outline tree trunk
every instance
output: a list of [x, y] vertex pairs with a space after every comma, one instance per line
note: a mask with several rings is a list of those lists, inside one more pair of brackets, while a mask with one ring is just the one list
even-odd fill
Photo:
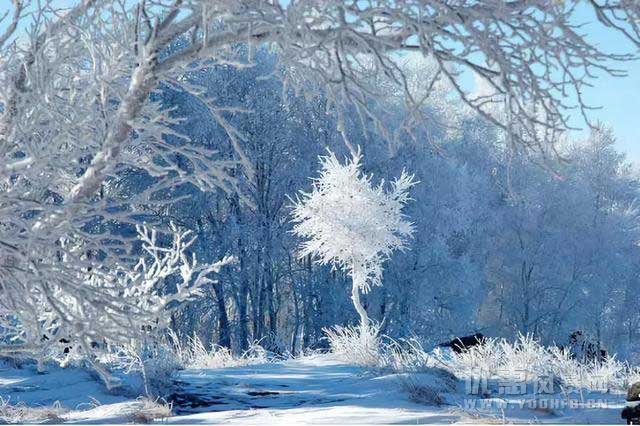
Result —
[[239, 325], [238, 333], [238, 345], [241, 351], [247, 350], [249, 346], [249, 323], [248, 300], [248, 284], [244, 280], [241, 284], [240, 293], [238, 300], [238, 327]]
[[213, 285], [213, 288], [216, 296], [218, 309], [219, 335], [218, 341], [218, 345], [224, 347], [231, 349], [231, 337], [229, 323], [224, 295], [224, 291], [223, 286], [221, 282]]
[[275, 336], [277, 335], [277, 313], [276, 306], [274, 300], [276, 298], [275, 285], [271, 270], [269, 271], [267, 277], [267, 313], [269, 320], [269, 330], [272, 335]]
[[360, 295], [359, 291], [361, 279], [356, 272], [352, 277], [352, 294], [351, 298], [353, 302], [355, 308], [360, 317], [361, 326], [369, 326], [369, 319], [366, 311], [361, 303], [360, 299]]

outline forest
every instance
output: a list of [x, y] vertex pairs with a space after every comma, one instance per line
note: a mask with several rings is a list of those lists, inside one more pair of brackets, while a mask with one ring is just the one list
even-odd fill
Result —
[[[384, 333], [396, 337], [414, 335], [430, 345], [476, 332], [514, 339], [519, 333], [536, 335], [546, 343], [565, 343], [573, 331], [581, 330], [598, 338], [602, 345], [617, 353], [634, 356], [639, 321], [632, 308], [638, 285], [637, 175], [614, 146], [615, 134], [605, 126], [597, 128], [584, 140], [563, 140], [557, 148], [563, 161], [554, 170], [544, 167], [543, 158], [509, 152], [499, 132], [456, 101], [447, 99], [445, 85], [424, 107], [429, 109], [430, 122], [422, 123], [417, 135], [390, 142], [372, 133], [358, 132], [358, 123], [352, 123], [351, 143], [362, 148], [364, 172], [386, 180], [407, 168], [420, 183], [411, 189], [412, 201], [404, 211], [416, 229], [404, 252], [392, 257], [384, 266], [384, 284], [365, 295], [363, 302], [372, 319], [383, 324]], [[291, 232], [292, 200], [298, 191], [308, 191], [319, 161], [330, 150], [340, 157], [350, 156], [332, 118], [326, 114], [323, 97], [282, 99], [282, 84], [260, 78], [272, 74], [275, 58], [265, 53], [250, 70], [211, 69], [191, 77], [207, 87], [216, 87], [215, 97], [252, 112], [251, 116], [231, 119], [235, 129], [248, 137], [242, 146], [253, 175], [237, 171], [238, 183], [250, 201], [245, 204], [221, 190], [205, 194], [190, 184], [181, 189], [188, 199], [149, 213], [148, 222], [174, 223], [198, 236], [193, 251], [205, 262], [231, 255], [242, 261], [224, 270], [206, 295], [176, 313], [171, 328], [186, 335], [196, 332], [202, 341], [241, 350], [257, 339], [275, 351], [295, 353], [322, 344], [323, 328], [358, 321], [349, 299], [349, 277], [327, 265], [316, 265], [311, 256], [297, 257], [299, 241]], [[201, 116], [191, 97], [181, 91], [168, 91], [160, 95], [182, 120], [178, 130], [228, 156], [233, 147], [222, 135], [225, 130]], [[384, 126], [393, 130], [400, 128], [405, 113], [397, 94], [390, 92]], [[137, 187], [143, 178], [136, 175], [119, 181], [127, 187]], [[405, 63], [418, 86], [417, 62]]]

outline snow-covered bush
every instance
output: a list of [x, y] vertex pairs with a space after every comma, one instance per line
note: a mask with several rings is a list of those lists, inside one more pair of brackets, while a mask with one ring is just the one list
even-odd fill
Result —
[[478, 377], [490, 377], [495, 374], [500, 368], [502, 361], [502, 352], [498, 341], [494, 339], [486, 339], [484, 344], [475, 346], [470, 350], [458, 354], [436, 348], [433, 353], [439, 360], [444, 365], [459, 377], [466, 377], [465, 374], [472, 374]]
[[[292, 215], [294, 224], [293, 232], [304, 240], [299, 251], [299, 257], [314, 256], [320, 264], [329, 264], [345, 271], [352, 278], [352, 300], [360, 318], [362, 326], [369, 326], [369, 318], [360, 301], [360, 291], [367, 293], [372, 286], [382, 285], [383, 264], [395, 250], [406, 248], [406, 242], [413, 234], [413, 227], [403, 213], [404, 206], [410, 199], [408, 191], [416, 182], [413, 176], [403, 171], [400, 177], [391, 183], [391, 191], [386, 191], [383, 180], [376, 187], [372, 183], [372, 177], [362, 173], [362, 156], [359, 151], [353, 154], [351, 159], [343, 165], [332, 151], [326, 156], [320, 157], [321, 169], [319, 178], [314, 179], [311, 192], [302, 192], [294, 203]], [[358, 330], [354, 328], [346, 332]]]
[[[165, 394], [172, 386], [175, 373], [184, 367], [181, 360], [165, 340], [154, 339], [145, 341], [134, 341], [129, 344], [113, 348], [111, 352], [101, 357], [104, 365], [113, 371], [123, 372], [127, 377], [129, 390], [138, 394], [143, 394], [149, 397]], [[135, 378], [140, 379], [137, 383]]]
[[384, 356], [382, 352], [382, 346], [381, 337], [379, 336], [380, 324], [376, 323], [372, 323], [368, 325], [360, 324], [356, 326], [336, 326], [323, 329], [329, 342], [332, 353], [336, 354], [340, 359], [350, 364], [369, 367], [379, 367], [383, 365]]
[[551, 378], [564, 389], [579, 389], [591, 391], [626, 391], [629, 385], [640, 380], [640, 370], [611, 356], [604, 360], [585, 361], [573, 358], [569, 352], [554, 346], [545, 347], [530, 335], [521, 335], [513, 342], [502, 339], [486, 338], [483, 344], [474, 346], [460, 353], [438, 348], [428, 351], [415, 339], [394, 340], [386, 336], [379, 335], [380, 325], [376, 324], [364, 329], [360, 326], [334, 327], [325, 330], [332, 352], [346, 363], [402, 374], [404, 378], [402, 382], [410, 392], [420, 393], [419, 386], [413, 382], [413, 378], [425, 374], [432, 374], [435, 369], [444, 369], [460, 379], [519, 380], [530, 383], [541, 378]]
[[382, 365], [387, 368], [395, 372], [404, 373], [418, 373], [428, 371], [434, 368], [443, 368], [438, 362], [438, 358], [433, 356], [432, 354], [424, 350], [422, 345], [417, 339], [404, 339], [397, 341], [386, 337], [386, 341], [383, 345], [383, 355]]
[[408, 390], [419, 388], [411, 379], [426, 373], [431, 373], [435, 369], [444, 369], [460, 379], [468, 378], [494, 380], [511, 380], [516, 379], [531, 382], [543, 378], [554, 378], [555, 382], [564, 389], [579, 389], [591, 391], [626, 391], [629, 385], [640, 380], [640, 369], [618, 360], [613, 355], [602, 361], [584, 361], [573, 358], [569, 352], [554, 346], [545, 347], [531, 336], [521, 335], [513, 342], [502, 339], [487, 338], [483, 344], [472, 347], [460, 353], [436, 348], [430, 351], [425, 350], [417, 340], [411, 339], [396, 341], [385, 336], [372, 335], [369, 340], [361, 344], [358, 331], [351, 329], [340, 329], [340, 333], [328, 333], [332, 348], [341, 358], [347, 362], [403, 374], [403, 382]]
[[437, 350], [430, 353], [436, 362], [460, 378], [511, 379], [530, 381], [545, 377], [553, 377], [564, 390], [570, 388], [594, 391], [606, 391], [610, 390], [623, 391], [638, 377], [638, 370], [627, 363], [619, 361], [613, 356], [601, 361], [582, 361], [572, 358], [568, 351], [553, 347], [546, 347], [542, 345], [531, 336], [520, 335], [514, 343], [503, 339], [487, 338], [484, 344], [472, 347], [461, 353]]
[[381, 324], [373, 322], [367, 328], [361, 325], [353, 326], [336, 326], [323, 329], [330, 346], [331, 352], [338, 356], [341, 360], [350, 364], [373, 368], [398, 373], [423, 373], [442, 366], [438, 359], [429, 352], [424, 350], [420, 342], [414, 339], [395, 340], [385, 335], [380, 335]]
[[[538, 343], [531, 335], [520, 335], [516, 341], [512, 343], [503, 340], [499, 342], [497, 353], [502, 354], [502, 359], [498, 369], [509, 372], [519, 372], [524, 375], [523, 380], [530, 380], [541, 376], [541, 373], [549, 370], [549, 366], [552, 365], [554, 358], [547, 348]], [[489, 348], [482, 348], [486, 351]]]
[[241, 366], [266, 363], [274, 359], [275, 355], [271, 354], [260, 345], [260, 342], [253, 342], [247, 350], [240, 355], [234, 355], [230, 349], [225, 347], [213, 344], [208, 348], [197, 335], [187, 337], [184, 343], [181, 340], [175, 333], [170, 332], [169, 335], [170, 344], [173, 352], [183, 368], [188, 368], [209, 369]]

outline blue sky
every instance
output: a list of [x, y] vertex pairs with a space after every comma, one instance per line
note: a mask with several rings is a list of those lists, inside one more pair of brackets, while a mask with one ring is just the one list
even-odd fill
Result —
[[[617, 146], [619, 150], [627, 154], [628, 159], [632, 160], [636, 165], [640, 165], [640, 136], [636, 120], [640, 121], [640, 61], [615, 64], [617, 68], [625, 69], [629, 73], [627, 77], [618, 78], [602, 75], [591, 83], [595, 86], [585, 89], [584, 94], [590, 104], [602, 108], [589, 114], [592, 118], [598, 119], [612, 127], [617, 138]], [[583, 22], [590, 22], [584, 29], [587, 38], [607, 52], [621, 53], [634, 51], [634, 46], [621, 35], [614, 31], [594, 22], [594, 18], [590, 12], [582, 11], [578, 15], [578, 19]], [[584, 123], [576, 116], [574, 121], [576, 125], [585, 128]], [[576, 132], [579, 136], [581, 132]]]
[[617, 148], [627, 154], [628, 158], [640, 166], [640, 135], [639, 131], [640, 111], [640, 64], [636, 62], [623, 67], [628, 70], [629, 76], [622, 78], [603, 77], [596, 81], [594, 87], [585, 91], [591, 104], [601, 106], [600, 110], [591, 112], [591, 116], [608, 124], [612, 127], [617, 138]]

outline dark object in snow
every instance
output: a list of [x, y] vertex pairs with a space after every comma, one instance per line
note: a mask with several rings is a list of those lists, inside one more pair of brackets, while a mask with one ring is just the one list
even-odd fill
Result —
[[477, 333], [472, 335], [460, 337], [455, 338], [449, 342], [443, 343], [438, 346], [443, 347], [450, 347], [453, 351], [457, 353], [461, 353], [476, 345], [483, 345], [486, 341], [486, 337], [481, 333]]
[[309, 347], [310, 350], [319, 353], [329, 353], [331, 350], [329, 342], [327, 338], [325, 337], [311, 344]]
[[[63, 354], [69, 354], [73, 348], [73, 346], [70, 339], [66, 338], [62, 338], [58, 339], [58, 343], [62, 344], [63, 348]], [[93, 349], [99, 348], [100, 346], [99, 342], [91, 341], [89, 346]], [[50, 338], [45, 334], [43, 334], [41, 338], [42, 342], [50, 340]]]
[[640, 424], [640, 382], [636, 382], [630, 386], [628, 390], [626, 399], [627, 403], [621, 414], [621, 418], [626, 419], [627, 424]]
[[608, 354], [606, 350], [602, 348], [599, 341], [596, 341], [588, 336], [580, 330], [576, 330], [569, 337], [568, 349], [572, 358], [576, 359], [582, 362], [588, 362], [592, 361], [603, 362], [608, 358]]
[[217, 409], [212, 408], [217, 405], [226, 405], [228, 402], [223, 401], [222, 398], [212, 395], [201, 395], [182, 391], [173, 393], [166, 397], [166, 400], [172, 404], [175, 415], [190, 414], [205, 411], [220, 411]]
[[60, 341], [59, 342], [65, 345], [64, 350], [63, 348], [63, 353], [66, 354], [70, 353], [70, 351], [74, 347], [68, 344], [72, 342], [68, 339], [62, 338], [58, 340]]
[[[60, 343], [64, 345], [63, 352], [64, 354], [68, 354], [72, 348], [71, 344], [69, 346], [70, 340], [65, 338], [61, 338], [57, 340], [59, 344]], [[50, 340], [50, 338], [45, 334], [43, 334], [41, 338], [42, 342]]]
[[271, 391], [250, 391], [246, 393], [248, 394], [246, 395], [253, 396], [273, 396], [281, 394], [279, 393], [281, 392]]

